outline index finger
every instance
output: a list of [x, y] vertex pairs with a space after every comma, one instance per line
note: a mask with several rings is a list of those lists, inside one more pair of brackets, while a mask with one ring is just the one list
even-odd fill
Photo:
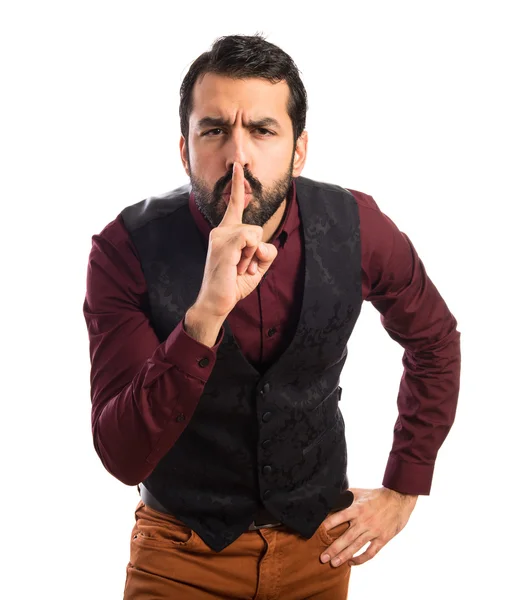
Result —
[[243, 169], [239, 163], [234, 162], [231, 190], [228, 205], [224, 214], [221, 224], [231, 225], [240, 224], [242, 223], [242, 218], [245, 205], [244, 174]]

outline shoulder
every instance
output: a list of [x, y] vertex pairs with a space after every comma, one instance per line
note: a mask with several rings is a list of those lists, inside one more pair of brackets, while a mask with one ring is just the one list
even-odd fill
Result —
[[121, 278], [123, 287], [129, 287], [133, 284], [143, 287], [139, 260], [135, 247], [120, 214], [115, 219], [106, 225], [99, 233], [92, 236], [92, 244], [89, 256], [88, 272], [89, 280], [102, 280], [105, 276], [107, 283]]
[[346, 188], [348, 192], [352, 195], [358, 205], [360, 210], [373, 210], [379, 212], [381, 212], [377, 204], [372, 196], [360, 191], [351, 189], [352, 188]]
[[323, 192], [335, 195], [358, 206], [360, 212], [373, 211], [380, 213], [380, 210], [373, 197], [363, 192], [343, 187], [337, 184], [310, 179], [301, 176], [296, 179], [297, 189], [302, 189], [307, 191], [311, 191], [315, 193]]
[[396, 225], [386, 214], [382, 212], [377, 203], [371, 195], [352, 189], [348, 189], [356, 201], [359, 211], [359, 216], [361, 237], [364, 247], [372, 251], [380, 250], [385, 253], [391, 248], [393, 243], [395, 234], [400, 233]]
[[298, 191], [305, 191], [314, 195], [322, 193], [339, 196], [351, 202], [355, 202], [350, 190], [349, 190], [336, 184], [316, 180], [300, 176], [294, 180]]
[[355, 208], [359, 218], [361, 238], [367, 238], [376, 245], [376, 240], [384, 239], [388, 237], [392, 238], [394, 228], [394, 224], [381, 210], [372, 196], [363, 192], [349, 188], [342, 187], [336, 184], [309, 179], [309, 178], [300, 177], [296, 179], [297, 190], [306, 191], [310, 196], [316, 198], [322, 191], [327, 198], [336, 196], [344, 205], [348, 205]]
[[107, 224], [99, 233], [92, 236], [92, 240], [94, 244], [109, 245], [119, 248], [125, 244], [129, 239], [128, 233], [126, 229], [120, 213], [116, 218]]
[[186, 184], [169, 192], [157, 196], [153, 196], [129, 206], [122, 210], [120, 216], [127, 230], [132, 232], [155, 220], [163, 218], [175, 213], [179, 209], [188, 206], [190, 192], [191, 188], [190, 184]]

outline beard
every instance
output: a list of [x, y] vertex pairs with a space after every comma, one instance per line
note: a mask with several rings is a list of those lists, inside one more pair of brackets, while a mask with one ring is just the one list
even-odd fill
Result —
[[[244, 176], [251, 186], [252, 195], [250, 202], [243, 212], [242, 223], [247, 224], [262, 226], [272, 217], [288, 195], [292, 182], [292, 175], [294, 160], [292, 153], [291, 164], [283, 176], [279, 179], [269, 188], [264, 187], [250, 172], [247, 168], [244, 168]], [[217, 181], [211, 191], [202, 180], [194, 175], [190, 168], [190, 179], [197, 208], [212, 227], [216, 227], [221, 223], [228, 204], [222, 194], [228, 183], [232, 180], [233, 172], [233, 167], [228, 173]]]

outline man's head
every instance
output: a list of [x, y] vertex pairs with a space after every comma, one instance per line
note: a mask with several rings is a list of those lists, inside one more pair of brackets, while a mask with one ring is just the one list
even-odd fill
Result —
[[307, 96], [296, 66], [291, 58], [279, 48], [257, 36], [229, 36], [217, 39], [209, 52], [205, 52], [194, 61], [184, 79], [180, 90], [181, 156], [184, 167], [190, 179], [198, 208], [213, 227], [222, 220], [228, 197], [223, 194], [231, 182], [234, 160], [243, 164], [247, 188], [253, 193], [244, 212], [243, 222], [263, 226], [275, 213], [286, 197], [293, 178], [299, 176], [304, 166], [307, 147], [307, 134], [304, 130], [307, 107]]

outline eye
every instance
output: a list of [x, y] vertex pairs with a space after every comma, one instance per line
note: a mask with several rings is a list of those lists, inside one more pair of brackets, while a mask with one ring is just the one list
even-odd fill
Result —
[[223, 130], [219, 128], [215, 128], [207, 131], [202, 134], [203, 136], [216, 137], [218, 136], [215, 133], [219, 132], [220, 134]]
[[274, 135], [273, 132], [269, 131], [268, 129], [262, 128], [257, 128], [256, 131], [261, 133], [262, 135], [262, 137], [268, 137]]

